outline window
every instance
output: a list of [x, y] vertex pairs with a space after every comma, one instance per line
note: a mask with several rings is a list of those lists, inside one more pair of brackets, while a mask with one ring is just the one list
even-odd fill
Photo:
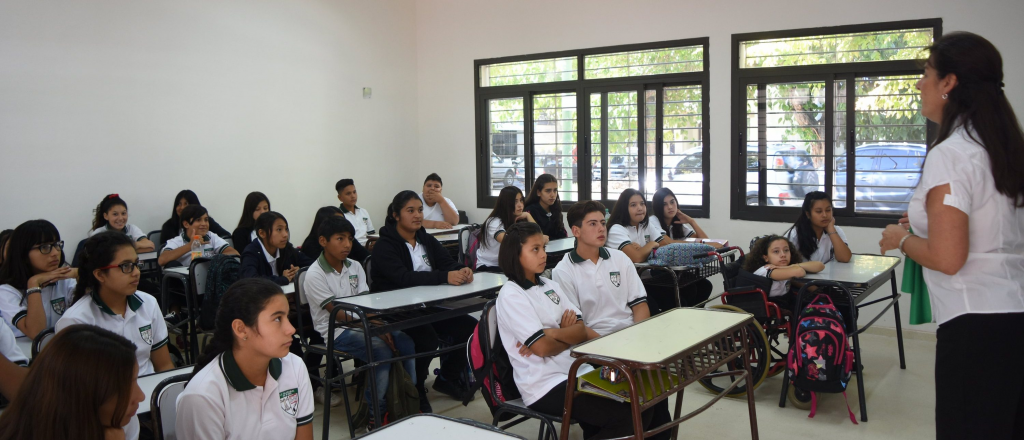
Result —
[[707, 90], [709, 79], [705, 66], [708, 38], [571, 51], [549, 54], [476, 61], [478, 208], [492, 208], [498, 193], [504, 186], [516, 186], [528, 193], [536, 177], [547, 172], [558, 179], [561, 200], [567, 204], [581, 200], [599, 200], [610, 207], [625, 188], [636, 188], [649, 196], [662, 186], [672, 188], [687, 214], [707, 218], [709, 211], [707, 184], [708, 158]]
[[[921, 60], [927, 57], [926, 49], [941, 32], [941, 19], [906, 22], [734, 35], [734, 123], [734, 141], [732, 218], [767, 221], [794, 222], [807, 192], [824, 191], [832, 196], [838, 223], [873, 227], [886, 224], [906, 210], [919, 178], [926, 147], [933, 129], [919, 111], [920, 99], [915, 86], [921, 72]], [[846, 169], [849, 162], [856, 164], [852, 174]]]

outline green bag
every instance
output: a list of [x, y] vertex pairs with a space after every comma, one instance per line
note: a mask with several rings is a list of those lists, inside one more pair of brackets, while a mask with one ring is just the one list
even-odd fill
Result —
[[[396, 421], [407, 416], [420, 413], [419, 408], [419, 396], [416, 387], [400, 361], [390, 364], [388, 388], [385, 394], [386, 405], [389, 423]], [[357, 387], [355, 393], [358, 403], [355, 411], [352, 416], [353, 426], [362, 427], [368, 424], [370, 416], [370, 409], [364, 397], [365, 390], [370, 384], [370, 376], [373, 370], [367, 370], [363, 380]], [[394, 357], [402, 356], [397, 352], [393, 352]]]

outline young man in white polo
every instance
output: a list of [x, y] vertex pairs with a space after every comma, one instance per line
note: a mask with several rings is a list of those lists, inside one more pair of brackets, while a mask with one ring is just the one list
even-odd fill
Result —
[[368, 211], [357, 206], [358, 194], [353, 179], [345, 179], [338, 180], [336, 186], [336, 190], [338, 195], [338, 199], [341, 203], [339, 207], [342, 211], [346, 219], [353, 225], [355, 232], [355, 238], [361, 245], [366, 246], [368, 239], [368, 234], [375, 234], [376, 232]]
[[435, 173], [432, 173], [425, 179], [420, 197], [423, 204], [423, 218], [422, 227], [429, 229], [446, 229], [450, 228], [458, 223], [459, 217], [457, 208], [453, 201], [442, 194], [442, 188], [443, 184], [439, 175]]

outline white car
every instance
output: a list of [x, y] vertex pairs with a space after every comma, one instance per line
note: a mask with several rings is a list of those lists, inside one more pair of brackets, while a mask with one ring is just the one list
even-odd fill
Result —
[[522, 162], [522, 157], [501, 157], [493, 153], [491, 154], [491, 172], [492, 188], [502, 188], [508, 186], [518, 186], [521, 190], [525, 188], [524, 179], [525, 175], [521, 166]]

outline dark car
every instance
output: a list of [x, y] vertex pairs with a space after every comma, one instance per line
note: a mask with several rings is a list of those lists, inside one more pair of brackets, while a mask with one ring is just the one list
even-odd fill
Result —
[[[869, 144], [860, 146], [855, 149], [855, 210], [862, 212], [873, 212], [899, 214], [907, 210], [910, 200], [919, 181], [922, 167], [926, 153], [926, 146], [921, 144], [899, 143], [897, 144]], [[836, 207], [846, 207], [847, 166], [845, 160], [837, 160], [835, 188]]]

